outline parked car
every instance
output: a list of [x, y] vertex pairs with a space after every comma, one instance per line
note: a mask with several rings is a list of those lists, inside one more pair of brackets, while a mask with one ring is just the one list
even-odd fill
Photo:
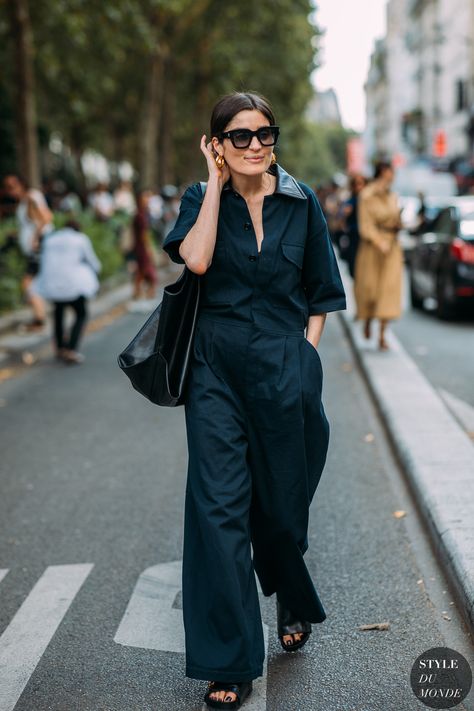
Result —
[[399, 203], [401, 210], [401, 216], [403, 227], [399, 234], [399, 238], [407, 263], [410, 259], [411, 253], [417, 242], [416, 235], [423, 231], [423, 226], [432, 223], [442, 209], [452, 204], [453, 196], [443, 197], [429, 196], [423, 196], [423, 218], [421, 215], [422, 201], [420, 196], [399, 196]]
[[437, 303], [437, 313], [442, 318], [450, 318], [461, 310], [468, 309], [474, 316], [474, 197], [453, 197], [449, 206], [443, 208], [432, 222], [427, 223], [424, 231], [415, 237], [416, 243], [411, 252], [410, 265], [410, 287], [411, 303], [414, 308], [423, 308], [425, 298], [434, 298]]
[[455, 167], [454, 174], [457, 183], [459, 194], [467, 194], [474, 189], [474, 160], [471, 159], [458, 162]]

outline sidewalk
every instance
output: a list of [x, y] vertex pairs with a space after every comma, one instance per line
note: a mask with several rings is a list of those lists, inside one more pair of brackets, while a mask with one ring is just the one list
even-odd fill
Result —
[[393, 333], [389, 333], [387, 338], [391, 350], [380, 353], [374, 340], [368, 341], [363, 338], [361, 322], [354, 322], [353, 286], [344, 264], [340, 264], [348, 301], [348, 310], [340, 314], [343, 324], [387, 430], [396, 454], [431, 535], [435, 550], [442, 562], [458, 596], [461, 609], [470, 627], [474, 627], [474, 452], [472, 443], [434, 389], [409, 356]]

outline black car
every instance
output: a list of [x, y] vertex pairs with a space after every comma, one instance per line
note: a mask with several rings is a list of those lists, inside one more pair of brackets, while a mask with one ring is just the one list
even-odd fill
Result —
[[410, 285], [411, 303], [414, 308], [422, 308], [426, 298], [434, 298], [437, 303], [437, 313], [442, 318], [449, 318], [466, 309], [474, 316], [474, 197], [467, 197], [452, 198], [451, 204], [440, 211], [433, 221], [426, 224], [424, 230], [416, 236], [410, 259]]

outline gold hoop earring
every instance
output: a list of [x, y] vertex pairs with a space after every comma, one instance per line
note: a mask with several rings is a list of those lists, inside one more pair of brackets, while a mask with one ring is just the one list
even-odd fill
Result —
[[272, 151], [271, 161], [271, 165], [274, 165], [277, 161], [277, 157], [275, 153], [273, 152]]
[[223, 168], [225, 164], [225, 160], [223, 156], [222, 155], [218, 155], [217, 157], [216, 155], [215, 161], [218, 168], [221, 169]]

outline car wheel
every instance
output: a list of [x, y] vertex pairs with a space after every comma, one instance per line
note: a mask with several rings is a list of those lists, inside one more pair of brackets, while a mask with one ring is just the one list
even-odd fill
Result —
[[424, 299], [420, 296], [416, 290], [413, 279], [412, 275], [410, 273], [410, 298], [411, 306], [415, 309], [419, 310], [423, 309]]
[[450, 300], [450, 285], [448, 280], [445, 275], [439, 273], [437, 281], [436, 293], [437, 303], [437, 313], [438, 317], [444, 320], [449, 320], [453, 318], [455, 310], [453, 304]]

